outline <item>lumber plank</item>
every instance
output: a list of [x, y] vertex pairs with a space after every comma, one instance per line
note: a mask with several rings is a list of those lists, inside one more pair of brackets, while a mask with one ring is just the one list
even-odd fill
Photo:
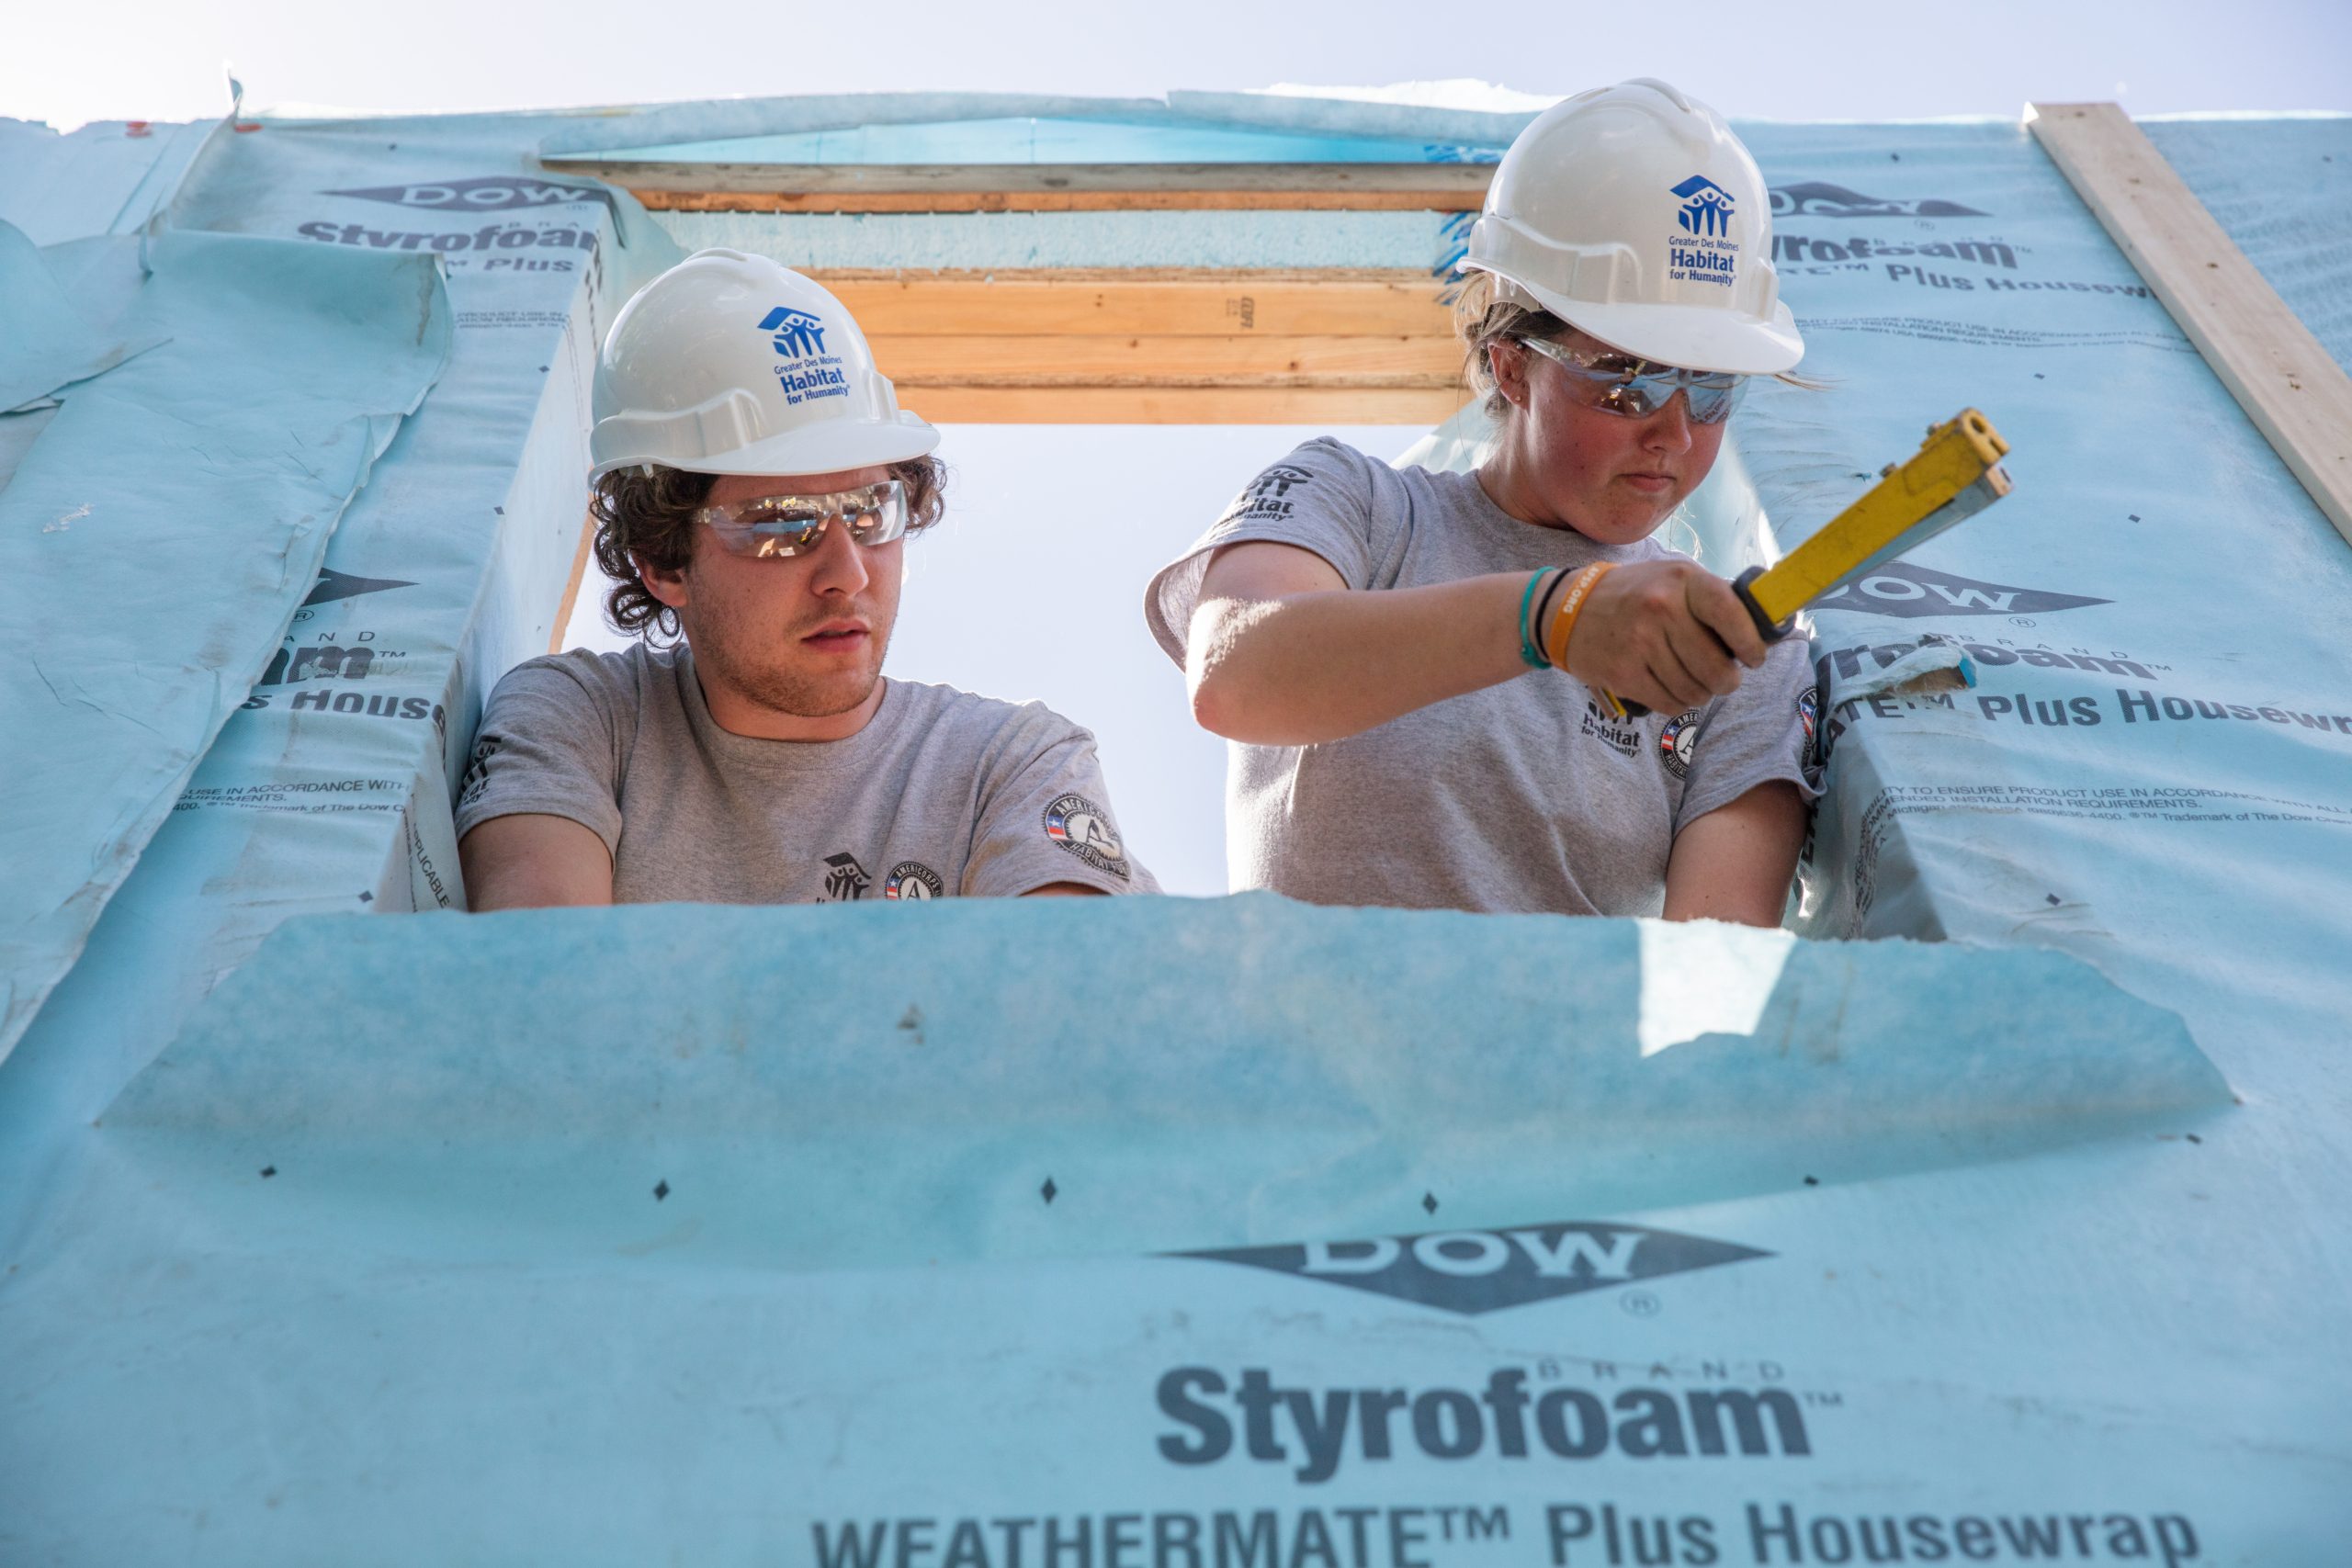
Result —
[[1124, 275], [1115, 271], [1011, 274], [811, 272], [811, 276], [842, 299], [869, 335], [1080, 335], [1227, 336], [1244, 333], [1295, 337], [1339, 336], [1435, 337], [1451, 333], [1451, 316], [1438, 278], [1410, 269], [1322, 276], [1213, 271]]
[[1458, 190], [1222, 191], [1199, 189], [1143, 191], [736, 192], [634, 187], [630, 193], [649, 210], [826, 214], [1197, 210], [1420, 211], [1455, 213], [1479, 210], [1478, 193]]
[[1424, 285], [1438, 282], [1436, 276], [1417, 267], [1347, 267], [1338, 266], [1216, 268], [1176, 266], [1146, 266], [935, 268], [899, 267], [832, 268], [809, 274], [854, 282], [971, 283], [1164, 282], [1194, 283], [1238, 279], [1265, 284], [1378, 283]]
[[1463, 352], [1452, 337], [1288, 336], [1252, 333], [1213, 336], [1109, 335], [874, 335], [869, 339], [880, 368], [903, 389], [938, 385], [988, 387], [1164, 386], [1373, 387], [1449, 388], [1460, 381]]
[[566, 652], [565, 637], [592, 560], [596, 521], [592, 512], [584, 514], [568, 581], [550, 631], [548, 654]]
[[907, 391], [903, 403], [929, 421], [944, 423], [1091, 424], [1103, 423], [1271, 424], [1437, 424], [1458, 410], [1468, 395], [1463, 391], [1412, 388], [1007, 388], [934, 387]]
[[2233, 242], [2141, 130], [2113, 103], [2030, 105], [2031, 132], [2251, 419], [2347, 542], [2352, 542], [2352, 381]]
[[832, 193], [899, 194], [1043, 192], [1395, 192], [1449, 193], [1456, 205], [1481, 206], [1496, 164], [1420, 163], [876, 164], [804, 164], [619, 159], [563, 158], [542, 164], [553, 173], [594, 177], [637, 190], [787, 194]]

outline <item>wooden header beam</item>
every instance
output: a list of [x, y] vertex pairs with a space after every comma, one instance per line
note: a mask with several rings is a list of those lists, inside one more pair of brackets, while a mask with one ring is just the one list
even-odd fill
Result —
[[1443, 280], [1417, 269], [1000, 269], [990, 271], [810, 269], [810, 276], [842, 300], [869, 336], [950, 333], [978, 334], [1220, 336], [1237, 333], [1313, 336], [1451, 336], [1451, 315], [1442, 292]]
[[631, 193], [649, 210], [797, 213], [949, 213], [1008, 211], [1288, 210], [1476, 212], [1481, 199], [1448, 191], [1023, 191], [899, 193], [862, 192], [820, 193], [675, 191], [632, 186]]
[[625, 186], [648, 209], [673, 210], [808, 212], [1238, 209], [1466, 211], [1482, 207], [1494, 164], [772, 164], [581, 158], [544, 162], [550, 173], [594, 177]]
[[2352, 380], [2228, 236], [2141, 130], [2113, 103], [2030, 105], [2030, 130], [2251, 419], [2347, 542], [2352, 542]]
[[1400, 424], [1432, 427], [1459, 411], [1468, 393], [1392, 388], [1156, 387], [1037, 389], [934, 386], [902, 388], [905, 404], [929, 421], [948, 423], [1080, 424]]
[[547, 161], [547, 168], [648, 189], [747, 193], [895, 193], [1234, 191], [1238, 192], [1357, 191], [1442, 191], [1475, 207], [1482, 201], [1497, 164], [1418, 163], [1243, 164], [802, 164], [585, 159]]
[[1418, 271], [1380, 269], [1244, 272], [1164, 270], [1006, 270], [993, 272], [820, 271], [810, 274], [850, 308], [907, 406], [933, 420], [952, 423], [1437, 423], [1456, 411], [1467, 396], [1441, 279]]

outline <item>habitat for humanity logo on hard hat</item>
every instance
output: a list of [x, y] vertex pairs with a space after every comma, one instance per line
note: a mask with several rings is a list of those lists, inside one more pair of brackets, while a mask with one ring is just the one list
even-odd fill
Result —
[[850, 386], [839, 355], [825, 353], [826, 328], [821, 317], [808, 311], [778, 306], [763, 317], [758, 330], [771, 334], [779, 363], [775, 368], [788, 406], [815, 399], [849, 396]]
[[1676, 215], [1682, 233], [1668, 239], [1668, 278], [1674, 281], [1701, 281], [1730, 288], [1736, 279], [1739, 245], [1730, 235], [1736, 210], [1734, 197], [1707, 177], [1696, 174], [1671, 187], [1671, 194], [1682, 200]]
[[1681, 228], [1690, 232], [1705, 235], [1728, 235], [1735, 204], [1730, 195], [1705, 176], [1695, 175], [1672, 187], [1673, 194], [1685, 199], [1679, 215]]

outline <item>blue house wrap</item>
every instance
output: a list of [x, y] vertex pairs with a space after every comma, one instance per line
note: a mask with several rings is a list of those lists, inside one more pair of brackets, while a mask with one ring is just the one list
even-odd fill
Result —
[[[1761, 385], [1678, 536], [1722, 570], [1784, 550], [1960, 406], [1984, 408], [2013, 445], [2014, 496], [1815, 615], [1827, 785], [1787, 931], [1305, 908], [1264, 897], [746, 910], [679, 906], [466, 916], [447, 805], [485, 690], [550, 637], [582, 517], [589, 378], [602, 329], [634, 286], [715, 232], [808, 265], [1448, 266], [1461, 227], [1445, 213], [650, 214], [560, 159], [688, 146], [937, 156], [946, 124], [1048, 124], [1050, 149], [1299, 156], [1300, 140], [1377, 139], [1449, 157], [1508, 143], [1515, 117], [1182, 94], [1162, 104], [924, 96], [672, 106], [639, 111], [0, 133], [0, 543], [21, 586], [0, 701], [18, 759], [0, 817], [6, 1032], [0, 1034], [0, 1562], [773, 1562], [831, 1568], [1370, 1568], [1988, 1561], [2334, 1563], [2352, 1532], [2352, 555], [2023, 130], [2009, 124], [1742, 127], [1775, 192], [1775, 257], [1823, 389]], [[2352, 120], [2158, 122], [2151, 136], [2341, 363], [2352, 359]], [[1469, 462], [1479, 430], [1465, 415], [1422, 456]]]

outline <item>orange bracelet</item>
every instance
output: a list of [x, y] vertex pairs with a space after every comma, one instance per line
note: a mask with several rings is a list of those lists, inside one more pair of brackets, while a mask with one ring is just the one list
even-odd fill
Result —
[[1593, 588], [1613, 567], [1614, 563], [1596, 562], [1582, 569], [1561, 594], [1544, 637], [1544, 653], [1554, 667], [1564, 671], [1567, 669], [1566, 651], [1576, 622]]

